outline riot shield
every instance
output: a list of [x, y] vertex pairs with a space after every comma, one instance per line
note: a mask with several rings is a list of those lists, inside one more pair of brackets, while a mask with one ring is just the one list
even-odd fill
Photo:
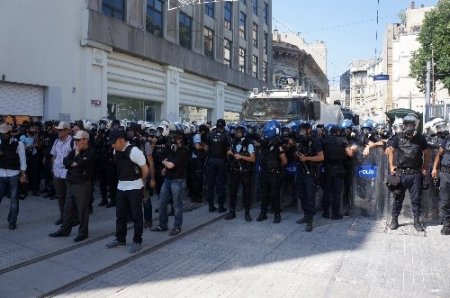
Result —
[[353, 161], [353, 179], [351, 187], [352, 199], [349, 203], [352, 207], [351, 211], [352, 215], [370, 217], [381, 217], [386, 215], [388, 201], [387, 196], [387, 192], [385, 184], [385, 176], [387, 165], [387, 159], [384, 153], [384, 148], [380, 146], [371, 149], [369, 155], [365, 157], [363, 154], [364, 147], [360, 146], [359, 145]]
[[280, 189], [281, 207], [284, 208], [297, 208], [298, 205], [297, 200], [297, 166], [296, 162], [292, 162], [287, 165], [283, 170], [281, 181], [281, 191]]

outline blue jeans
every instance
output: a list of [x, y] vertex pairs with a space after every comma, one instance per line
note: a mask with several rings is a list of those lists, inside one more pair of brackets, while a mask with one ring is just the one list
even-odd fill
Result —
[[10, 209], [8, 217], [8, 224], [16, 224], [17, 219], [19, 211], [18, 189], [19, 181], [19, 175], [11, 177], [0, 177], [0, 204], [3, 198], [3, 197], [10, 193], [11, 201], [10, 205]]
[[182, 188], [184, 179], [168, 179], [166, 178], [162, 186], [160, 195], [161, 199], [160, 201], [159, 216], [159, 223], [161, 227], [168, 227], [168, 222], [167, 207], [173, 197], [175, 214], [174, 221], [174, 228], [182, 229], [181, 228], [183, 221], [183, 197]]

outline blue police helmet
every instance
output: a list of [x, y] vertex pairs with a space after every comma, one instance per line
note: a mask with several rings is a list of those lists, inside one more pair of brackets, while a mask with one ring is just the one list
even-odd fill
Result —
[[264, 138], [269, 139], [276, 137], [280, 132], [281, 126], [279, 122], [275, 120], [271, 120], [264, 125], [263, 132]]
[[343, 129], [350, 128], [351, 129], [353, 125], [353, 123], [351, 119], [345, 119], [341, 121], [340, 125], [339, 125], [341, 129]]
[[335, 124], [330, 124], [326, 125], [326, 130], [329, 136], [330, 135], [335, 135], [339, 134], [340, 130], [339, 126]]
[[248, 131], [247, 126], [241, 123], [242, 124], [238, 124], [235, 128], [235, 131], [239, 130], [237, 129], [243, 130], [244, 134], [244, 136], [247, 132]]
[[366, 129], [373, 130], [374, 126], [374, 122], [370, 120], [367, 120], [363, 122], [360, 127], [361, 130]]

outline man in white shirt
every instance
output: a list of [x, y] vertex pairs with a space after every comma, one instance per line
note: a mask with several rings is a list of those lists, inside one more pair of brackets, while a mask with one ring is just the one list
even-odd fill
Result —
[[16, 230], [16, 223], [19, 211], [18, 188], [19, 184], [19, 180], [24, 181], [26, 178], [26, 160], [24, 144], [11, 135], [12, 127], [6, 124], [1, 124], [0, 127], [0, 204], [4, 196], [5, 196], [9, 193], [11, 197], [10, 211], [8, 216], [9, 230]]
[[118, 181], [116, 200], [116, 239], [112, 242], [107, 244], [105, 248], [112, 248], [126, 246], [128, 207], [134, 222], [134, 232], [133, 243], [130, 248], [130, 253], [137, 253], [141, 248], [143, 228], [143, 213], [142, 209], [144, 190], [144, 186], [149, 170], [143, 152], [136, 147], [129, 144], [126, 140], [125, 132], [121, 130], [112, 130], [109, 135], [109, 141], [115, 151], [115, 160], [119, 182]]

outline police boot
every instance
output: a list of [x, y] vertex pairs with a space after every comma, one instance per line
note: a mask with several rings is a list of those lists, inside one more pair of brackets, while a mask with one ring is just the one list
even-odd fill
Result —
[[419, 219], [419, 217], [414, 217], [414, 229], [415, 227], [416, 231], [421, 232], [425, 231], [424, 230], [423, 226]]
[[246, 210], [245, 215], [245, 219], [247, 222], [251, 222], [252, 220], [252, 219], [248, 210], [247, 212]]
[[399, 225], [398, 220], [398, 216], [393, 216], [389, 225], [389, 227], [391, 230], [395, 230], [398, 229]]
[[275, 213], [273, 221], [273, 223], [280, 223], [281, 221], [281, 217], [280, 213]]
[[226, 220], [230, 220], [236, 218], [236, 214], [235, 214], [234, 210], [230, 210], [229, 213], [226, 214], [225, 219]]
[[445, 222], [442, 229], [441, 230], [441, 234], [444, 235], [450, 235], [450, 222]]
[[259, 222], [263, 221], [267, 219], [267, 215], [265, 211], [261, 211], [259, 215], [256, 220]]
[[305, 231], [308, 232], [312, 232], [313, 228], [313, 224], [312, 221], [308, 221], [307, 223], [306, 221]]
[[116, 206], [116, 204], [115, 200], [111, 200], [108, 204], [107, 202], [106, 208], [116, 207], [114, 206]]

